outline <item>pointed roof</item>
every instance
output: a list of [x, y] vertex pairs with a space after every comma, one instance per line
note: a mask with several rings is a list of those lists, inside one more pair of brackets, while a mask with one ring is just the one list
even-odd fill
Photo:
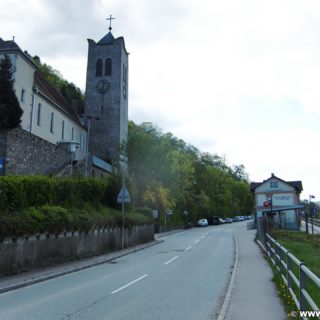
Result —
[[113, 43], [115, 39], [111, 32], [111, 31], [107, 34], [97, 43], [98, 45], [113, 44]]
[[267, 179], [262, 182], [254, 182], [250, 183], [250, 188], [251, 192], [255, 191], [256, 188], [274, 178], [287, 184], [292, 186], [296, 191], [301, 192], [303, 189], [302, 182], [300, 181], [285, 181], [276, 176], [272, 173], [270, 178]]

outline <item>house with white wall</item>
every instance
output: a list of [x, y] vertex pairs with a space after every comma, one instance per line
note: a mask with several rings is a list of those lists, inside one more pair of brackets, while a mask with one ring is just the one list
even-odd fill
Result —
[[300, 201], [300, 195], [303, 189], [301, 181], [285, 181], [279, 178], [272, 173], [270, 178], [261, 182], [252, 182], [250, 185], [250, 189], [254, 196], [255, 202], [255, 206], [254, 210], [256, 219], [260, 217], [268, 215], [274, 219], [274, 223], [280, 228], [298, 230], [299, 228], [299, 215], [304, 206]]
[[87, 131], [80, 121], [76, 113], [71, 106], [56, 88], [49, 84], [39, 70], [37, 66], [27, 52], [22, 51], [20, 47], [13, 41], [5, 41], [0, 38], [0, 60], [6, 55], [10, 58], [13, 68], [14, 89], [23, 112], [21, 124], [22, 129], [50, 143], [55, 144], [61, 141], [75, 141], [78, 145], [74, 158], [79, 160], [85, 158], [85, 151]]

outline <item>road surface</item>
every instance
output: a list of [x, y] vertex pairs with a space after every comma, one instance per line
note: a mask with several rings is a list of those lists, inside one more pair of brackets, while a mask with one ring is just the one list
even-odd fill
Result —
[[212, 226], [205, 228], [195, 228], [171, 235], [163, 238], [164, 242], [157, 245], [102, 265], [6, 293], [0, 295], [0, 319], [15, 320], [94, 320], [110, 319], [151, 320], [162, 319], [187, 320], [214, 319], [220, 307], [230, 276], [234, 259], [234, 247], [233, 232], [235, 228], [243, 227], [243, 223], [234, 223], [229, 225]]

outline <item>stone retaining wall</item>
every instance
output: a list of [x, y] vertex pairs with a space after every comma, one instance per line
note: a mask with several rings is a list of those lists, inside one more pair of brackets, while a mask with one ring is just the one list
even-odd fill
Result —
[[[8, 275], [30, 270], [34, 268], [47, 266], [91, 256], [98, 255], [121, 249], [121, 229], [115, 227], [114, 229], [96, 230], [87, 234], [78, 232], [61, 234], [57, 236], [43, 234], [27, 238], [21, 237], [17, 239], [6, 238], [0, 245], [0, 275]], [[137, 226], [131, 229], [127, 229], [125, 233], [125, 248], [154, 240], [154, 225], [145, 225], [143, 226]]]

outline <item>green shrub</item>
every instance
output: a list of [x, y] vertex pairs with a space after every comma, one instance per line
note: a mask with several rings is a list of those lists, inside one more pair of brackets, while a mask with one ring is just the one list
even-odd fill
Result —
[[43, 206], [39, 208], [39, 212], [43, 215], [44, 219], [43, 219], [42, 223], [44, 230], [50, 233], [55, 233], [55, 234], [59, 233], [63, 231], [70, 230], [72, 220], [70, 215], [67, 211], [67, 209], [57, 206], [43, 205], [45, 206]]
[[[9, 236], [15, 237], [46, 232], [56, 234], [65, 231], [89, 231], [96, 227], [103, 228], [121, 226], [121, 211], [116, 201], [120, 188], [118, 178], [112, 177], [110, 179], [90, 178], [66, 178], [35, 176], [20, 177], [14, 176], [0, 177], [0, 239]], [[141, 208], [131, 211], [130, 206], [126, 205], [125, 218], [126, 227], [149, 223], [153, 221], [151, 209]]]
[[14, 211], [24, 207], [26, 197], [23, 188], [22, 179], [19, 177], [6, 176], [8, 177], [1, 177], [0, 182], [0, 212]]

